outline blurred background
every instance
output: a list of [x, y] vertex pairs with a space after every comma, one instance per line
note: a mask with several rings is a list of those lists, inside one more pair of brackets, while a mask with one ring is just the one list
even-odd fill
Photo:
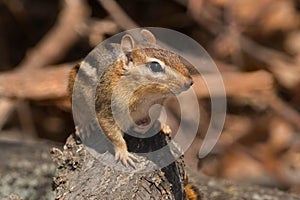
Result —
[[[66, 92], [69, 69], [82, 59], [99, 43], [112, 35], [131, 28], [152, 26], [174, 29], [189, 36], [201, 44], [213, 58], [223, 77], [227, 96], [227, 115], [223, 132], [217, 144], [210, 155], [200, 161], [197, 155], [209, 122], [210, 114], [210, 102], [208, 93], [199, 89], [198, 94], [200, 104], [201, 116], [199, 132], [193, 144], [185, 154], [185, 160], [188, 167], [196, 172], [215, 177], [253, 183], [278, 188], [287, 191], [300, 194], [300, 0], [129, 0], [125, 1], [103, 0], [0, 0], [0, 141], [31, 141], [44, 140], [63, 143], [74, 130], [70, 104]], [[170, 125], [175, 127], [180, 117], [178, 110], [173, 110]], [[192, 72], [194, 78], [203, 86], [200, 76]], [[169, 103], [168, 108], [177, 107]]]

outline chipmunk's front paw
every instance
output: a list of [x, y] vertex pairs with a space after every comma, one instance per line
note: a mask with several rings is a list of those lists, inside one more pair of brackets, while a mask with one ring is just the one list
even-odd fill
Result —
[[136, 168], [135, 163], [133, 163], [137, 161], [137, 158], [126, 150], [120, 149], [115, 149], [115, 160], [117, 161], [121, 161], [124, 166], [128, 167], [128, 163], [131, 167]]

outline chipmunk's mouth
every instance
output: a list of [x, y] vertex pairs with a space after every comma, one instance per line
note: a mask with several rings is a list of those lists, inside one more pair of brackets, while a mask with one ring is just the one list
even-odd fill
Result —
[[150, 118], [144, 118], [142, 119], [141, 119], [135, 122], [135, 125], [131, 126], [130, 129], [135, 132], [141, 134], [145, 134], [148, 130], [152, 128], [153, 124], [154, 123], [152, 123]]
[[141, 119], [135, 122], [137, 126], [146, 126], [150, 124], [151, 120], [150, 118], [145, 118]]

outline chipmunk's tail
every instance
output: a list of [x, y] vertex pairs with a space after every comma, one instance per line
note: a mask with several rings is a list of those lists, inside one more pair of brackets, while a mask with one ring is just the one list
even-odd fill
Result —
[[188, 185], [185, 185], [185, 189], [186, 197], [187, 200], [202, 200], [201, 193], [198, 188], [197, 188], [194, 186], [190, 184], [186, 184]]
[[69, 98], [71, 101], [72, 103], [72, 98], [74, 83], [80, 67], [80, 64], [78, 64], [72, 68], [69, 74], [69, 79], [68, 88], [68, 92], [67, 90]]

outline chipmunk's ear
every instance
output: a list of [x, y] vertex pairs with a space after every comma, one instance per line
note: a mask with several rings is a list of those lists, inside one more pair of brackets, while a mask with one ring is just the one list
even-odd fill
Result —
[[156, 43], [156, 38], [153, 34], [153, 32], [152, 34], [149, 30], [143, 29], [142, 31], [141, 29], [141, 34], [144, 40], [151, 43]]
[[123, 36], [121, 42], [121, 50], [125, 53], [131, 52], [136, 46], [135, 42], [131, 35], [127, 34]]

